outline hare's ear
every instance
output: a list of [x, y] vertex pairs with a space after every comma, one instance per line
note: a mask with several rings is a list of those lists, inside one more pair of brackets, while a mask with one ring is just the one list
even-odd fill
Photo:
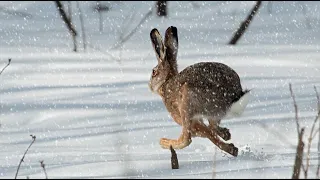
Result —
[[173, 26], [171, 26], [166, 30], [165, 37], [165, 41], [164, 41], [166, 49], [166, 53], [167, 59], [173, 67], [176, 71], [177, 69], [177, 62], [176, 57], [177, 59], [178, 45], [178, 39], [177, 28]]
[[159, 62], [159, 63], [165, 59], [165, 48], [163, 43], [162, 38], [160, 34], [157, 29], [153, 29], [150, 33], [150, 36], [152, 44], [158, 60]]

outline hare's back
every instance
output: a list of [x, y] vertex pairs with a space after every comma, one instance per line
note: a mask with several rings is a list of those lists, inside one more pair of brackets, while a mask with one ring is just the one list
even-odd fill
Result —
[[214, 92], [215, 97], [221, 99], [227, 100], [231, 103], [241, 97], [243, 93], [241, 85], [239, 76], [233, 69], [226, 65], [221, 63], [213, 62], [202, 62], [190, 66], [181, 71], [178, 76], [179, 81], [183, 84], [187, 82], [188, 87], [199, 90], [204, 92], [198, 92], [201, 93]]

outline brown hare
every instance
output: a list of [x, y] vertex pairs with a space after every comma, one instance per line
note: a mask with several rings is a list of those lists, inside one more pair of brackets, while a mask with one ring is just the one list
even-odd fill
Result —
[[[239, 76], [235, 71], [225, 64], [214, 62], [202, 62], [189, 66], [179, 73], [177, 65], [178, 39], [177, 28], [172, 26], [165, 31], [165, 39], [163, 42], [161, 36], [157, 29], [153, 29], [150, 34], [151, 41], [159, 64], [153, 68], [149, 84], [149, 88], [154, 92], [160, 95], [168, 111], [175, 122], [182, 126], [182, 132], [179, 138], [175, 140], [165, 138], [161, 138], [160, 145], [164, 148], [182, 149], [189, 145], [192, 142], [191, 137], [204, 137], [210, 140], [222, 150], [234, 156], [238, 156], [238, 148], [231, 143], [227, 143], [221, 140], [219, 136], [226, 141], [230, 139], [231, 135], [229, 129], [219, 126], [221, 120], [228, 115], [240, 115], [244, 110], [248, 102], [248, 95], [249, 90], [243, 90], [241, 85]], [[209, 120], [209, 125], [204, 124], [204, 120]]]

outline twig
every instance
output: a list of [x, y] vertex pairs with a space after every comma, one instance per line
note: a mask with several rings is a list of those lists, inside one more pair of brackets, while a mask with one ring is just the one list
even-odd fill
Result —
[[171, 163], [172, 169], [179, 169], [179, 164], [176, 152], [175, 151], [172, 147], [173, 146], [170, 146], [171, 156]]
[[320, 113], [320, 99], [316, 86], [314, 86], [315, 94], [316, 92], [317, 101], [318, 113]]
[[44, 160], [42, 160], [41, 159], [40, 164], [44, 171], [46, 179], [48, 179], [47, 173], [45, 168], [45, 164], [44, 163], [43, 164]]
[[298, 119], [298, 109], [294, 94], [293, 95], [292, 86], [290, 82], [289, 87], [290, 91], [292, 99], [293, 99], [294, 106], [295, 112], [295, 117], [297, 129], [298, 134], [300, 130]]
[[72, 35], [77, 36], [77, 33], [72, 23], [71, 22], [71, 18], [66, 15], [65, 11], [61, 2], [59, 1], [53, 1], [55, 2], [58, 9], [61, 17], [66, 24], [71, 34], [74, 34]]
[[109, 49], [115, 49], [119, 47], [125, 42], [131, 38], [131, 37], [137, 30], [147, 19], [147, 18], [151, 16], [153, 11], [153, 8], [151, 8], [141, 20], [137, 26], [126, 36], [124, 37], [118, 42], [113, 46]]
[[61, 2], [59, 1], [54, 1], [59, 12], [62, 19], [66, 25], [69, 31], [72, 36], [73, 41], [74, 43], [74, 47], [73, 51], [77, 52], [77, 46], [76, 39], [77, 33], [71, 21], [71, 18], [66, 15], [65, 11]]
[[[319, 179], [320, 177], [319, 170], [320, 172], [320, 153], [319, 155], [320, 151], [320, 132], [319, 132], [320, 130], [320, 119], [319, 121], [319, 126], [317, 131], [315, 132], [319, 133], [318, 143], [318, 163], [316, 175], [316, 178]], [[316, 93], [317, 98], [318, 110], [318, 116], [319, 118], [320, 108], [320, 100], [318, 92], [316, 86], [314, 86], [314, 89]]]
[[121, 61], [119, 60], [121, 59], [114, 56], [110, 53], [105, 51], [103, 51], [98, 47], [96, 47], [90, 44], [90, 43], [86, 44], [89, 46], [87, 47], [90, 47], [95, 50], [98, 51], [103, 54], [109, 56], [113, 59], [117, 61]]
[[2, 73], [6, 68], [7, 67], [9, 66], [11, 62], [11, 58], [9, 59], [8, 60], [8, 64], [1, 70], [0, 75], [2, 74]]
[[319, 131], [315, 131], [315, 132], [314, 134], [314, 129], [317, 121], [319, 118], [320, 109], [318, 109], [318, 112], [316, 117], [312, 125], [311, 131], [308, 139], [307, 155], [306, 162], [306, 170], [305, 168], [304, 173], [305, 179], [307, 179], [309, 166], [310, 166], [310, 153], [311, 145], [313, 138], [316, 134]]
[[33, 140], [25, 152], [21, 160], [20, 159], [20, 163], [19, 163], [15, 177], [16, 180], [21, 164], [22, 163], [24, 159], [26, 154], [31, 146], [35, 141], [36, 140], [36, 136], [33, 136], [31, 133], [30, 137], [31, 136]]
[[[318, 132], [319, 134], [319, 129], [317, 129], [314, 133], [312, 137], [313, 140], [317, 134]], [[319, 150], [318, 152], [320, 153]]]
[[124, 32], [123, 30], [128, 29], [131, 24], [132, 26], [133, 18], [136, 16], [137, 12], [138, 11], [133, 11], [134, 7], [133, 6], [126, 16], [122, 22], [121, 26], [119, 27], [121, 27], [119, 33], [120, 31], [119, 36], [119, 42], [122, 38], [123, 40]]
[[301, 168], [302, 167], [305, 172], [305, 168], [302, 162], [303, 160], [303, 156], [304, 144], [302, 139], [303, 137], [304, 132], [304, 128], [301, 128], [301, 131], [300, 128], [298, 116], [298, 109], [294, 94], [292, 90], [292, 86], [290, 82], [289, 87], [289, 89], [292, 97], [295, 111], [295, 119], [297, 128], [298, 138], [298, 145], [297, 145], [295, 161], [293, 170], [292, 179], [299, 179]]

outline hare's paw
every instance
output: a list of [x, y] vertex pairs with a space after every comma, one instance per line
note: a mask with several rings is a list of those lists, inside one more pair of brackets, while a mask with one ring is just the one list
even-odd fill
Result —
[[219, 127], [218, 129], [218, 133], [220, 137], [226, 141], [227, 141], [231, 139], [231, 134], [229, 130], [229, 129], [223, 127]]
[[226, 149], [227, 152], [235, 157], [239, 156], [238, 155], [238, 148], [233, 145], [235, 144], [231, 143], [230, 144], [229, 143], [227, 148], [229, 149]]
[[170, 147], [170, 139], [165, 138], [161, 138], [160, 140], [160, 144], [163, 149], [169, 149]]

